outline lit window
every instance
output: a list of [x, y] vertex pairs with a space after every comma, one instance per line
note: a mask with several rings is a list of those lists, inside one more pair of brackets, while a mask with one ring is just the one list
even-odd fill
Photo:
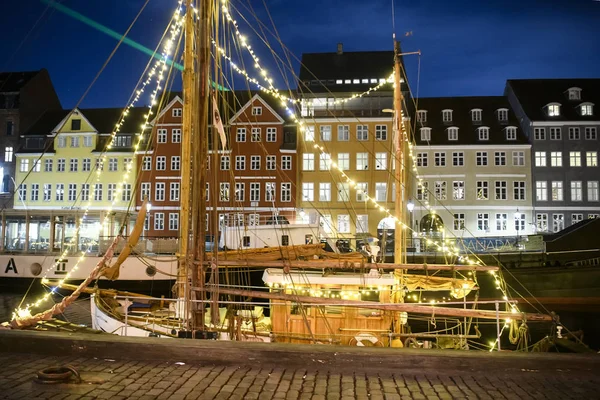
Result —
[[551, 104], [549, 105], [548, 106], [548, 116], [552, 117], [555, 116], [559, 116], [560, 114], [560, 105], [558, 104]]
[[581, 107], [581, 115], [584, 116], [592, 116], [593, 114], [593, 105], [591, 104], [582, 104]]

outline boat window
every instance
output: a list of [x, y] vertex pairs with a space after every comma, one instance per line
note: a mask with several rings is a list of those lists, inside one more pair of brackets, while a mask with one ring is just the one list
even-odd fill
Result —
[[250, 237], [248, 236], [244, 236], [243, 239], [243, 246], [245, 247], [249, 247], [250, 245]]
[[281, 238], [281, 245], [286, 246], [290, 245], [289, 244], [289, 236], [287, 235], [282, 235]]

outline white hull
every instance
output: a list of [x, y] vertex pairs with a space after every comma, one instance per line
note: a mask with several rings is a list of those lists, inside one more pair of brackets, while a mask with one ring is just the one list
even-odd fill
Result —
[[276, 247], [290, 245], [317, 244], [323, 235], [323, 231], [319, 224], [283, 224], [279, 225], [230, 226], [223, 227], [219, 244], [220, 248], [226, 248], [232, 250], [271, 247]]

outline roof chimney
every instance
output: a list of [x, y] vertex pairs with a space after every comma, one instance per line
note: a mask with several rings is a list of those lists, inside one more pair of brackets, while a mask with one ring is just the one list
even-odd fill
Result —
[[343, 43], [338, 43], [337, 46], [337, 54], [339, 55], [343, 54]]

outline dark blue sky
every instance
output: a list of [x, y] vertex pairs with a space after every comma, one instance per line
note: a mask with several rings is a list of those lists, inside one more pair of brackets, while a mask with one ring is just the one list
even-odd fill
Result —
[[[506, 78], [543, 78], [600, 77], [600, 1], [590, 0], [472, 0], [395, 0], [396, 30], [401, 37], [404, 51], [422, 50], [419, 90], [422, 96], [501, 95]], [[55, 10], [48, 9], [34, 29], [34, 25], [47, 6], [39, 0], [3, 0], [0, 21], [4, 34], [0, 47], [0, 71], [48, 69], [63, 106], [69, 108], [75, 105], [115, 45], [115, 40]], [[303, 0], [265, 0], [284, 44], [299, 58], [303, 52], [335, 51], [337, 42], [343, 42], [345, 51], [392, 50], [391, 0]], [[123, 45], [83, 102], [84, 107], [124, 106], [149, 58], [138, 51]], [[124, 32], [144, 2], [140, 0], [62, 0], [63, 4], [118, 32]], [[170, 0], [150, 0], [149, 4], [130, 34], [131, 38], [150, 48], [154, 48], [177, 2]], [[270, 25], [262, 0], [233, 2], [234, 6], [248, 17], [248, 1], [262, 20]], [[268, 61], [272, 57], [254, 35], [245, 28], [248, 38], [269, 70], [276, 72], [276, 67]], [[413, 89], [417, 88], [417, 56], [410, 56], [405, 59]], [[281, 55], [281, 47], [270, 37], [275, 50]], [[406, 31], [412, 31], [412, 36], [404, 37]], [[298, 63], [294, 62], [294, 69], [298, 72]], [[29, 31], [29, 36], [17, 50]]]

